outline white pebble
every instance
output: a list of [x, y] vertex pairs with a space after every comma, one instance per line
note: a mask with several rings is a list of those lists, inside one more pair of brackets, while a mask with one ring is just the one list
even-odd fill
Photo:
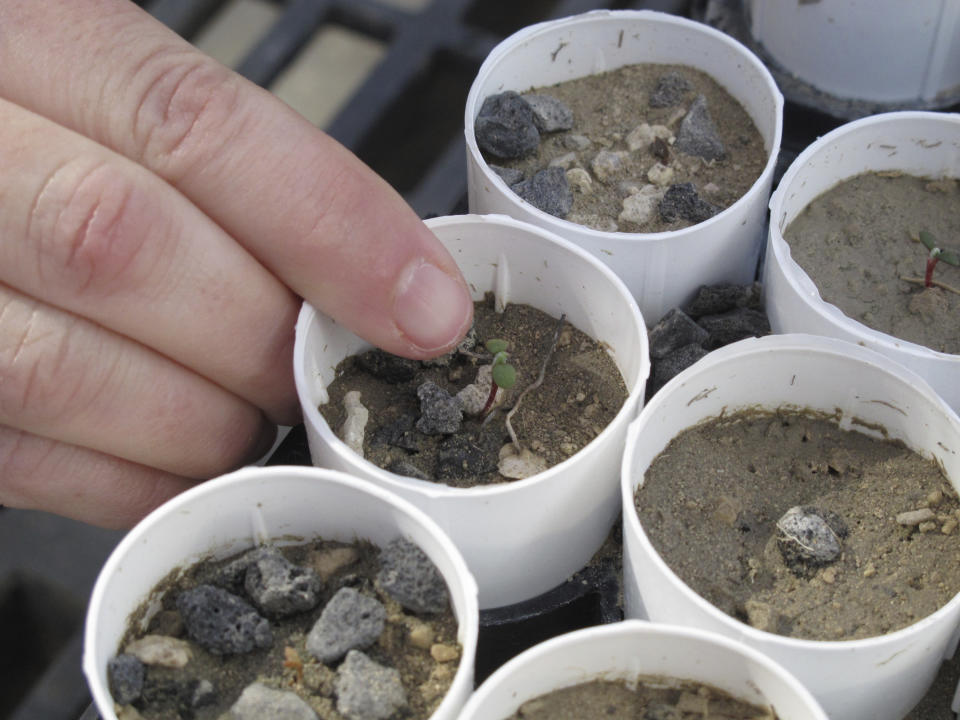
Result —
[[136, 657], [146, 665], [153, 665], [171, 668], [182, 668], [188, 663], [192, 656], [190, 645], [186, 641], [168, 636], [156, 635], [147, 635], [143, 637], [133, 641], [126, 646], [125, 652]]
[[346, 393], [344, 397], [344, 406], [346, 413], [346, 418], [341, 429], [341, 434], [344, 442], [355, 452], [363, 458], [363, 446], [365, 429], [369, 416], [369, 411], [360, 402], [360, 391], [353, 390]]
[[672, 184], [674, 179], [674, 170], [670, 167], [658, 162], [651, 167], [647, 174], [647, 178], [652, 184], [663, 187]]
[[629, 222], [643, 224], [650, 220], [657, 211], [658, 205], [664, 194], [663, 190], [653, 185], [644, 185], [639, 192], [629, 196], [622, 201], [622, 211], [617, 219], [619, 223]]

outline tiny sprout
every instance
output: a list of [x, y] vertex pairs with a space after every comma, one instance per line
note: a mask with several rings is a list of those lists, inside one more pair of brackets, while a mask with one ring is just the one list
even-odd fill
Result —
[[924, 285], [928, 288], [933, 285], [932, 275], [937, 262], [941, 260], [953, 266], [960, 266], [960, 254], [956, 251], [939, 247], [935, 238], [930, 232], [924, 230], [919, 232], [919, 239], [929, 251], [924, 279]]
[[516, 369], [508, 362], [507, 341], [497, 338], [488, 340], [485, 344], [486, 349], [493, 354], [492, 369], [492, 381], [490, 393], [480, 416], [487, 414], [494, 402], [498, 388], [510, 389], [516, 382]]

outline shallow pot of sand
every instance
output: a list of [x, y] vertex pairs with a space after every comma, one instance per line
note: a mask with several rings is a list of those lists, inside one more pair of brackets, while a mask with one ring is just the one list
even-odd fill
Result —
[[[505, 720], [509, 718], [592, 717], [631, 718], [646, 709], [648, 717], [680, 717], [680, 711], [697, 712], [704, 717], [767, 718], [782, 720], [826, 720], [826, 716], [809, 692], [791, 675], [765, 655], [725, 637], [697, 629], [631, 620], [593, 627], [558, 636], [529, 649], [502, 666], [479, 687], [463, 710], [462, 720]], [[751, 706], [751, 712], [737, 714], [746, 708], [734, 708], [731, 700]]]
[[[593, 389], [558, 396], [551, 405], [573, 411], [573, 425], [593, 427], [596, 432], [582, 448], [570, 447], [557, 457], [558, 462], [521, 479], [509, 480], [496, 474], [482, 484], [460, 487], [432, 468], [417, 474], [392, 464], [390, 471], [368, 459], [371, 444], [383, 437], [378, 430], [364, 431], [363, 452], [345, 441], [345, 424], [327, 422], [326, 415], [345, 361], [369, 351], [370, 345], [312, 308], [304, 306], [296, 329], [295, 376], [314, 465], [344, 470], [405, 497], [427, 513], [450, 534], [479, 583], [481, 608], [498, 607], [531, 598], [562, 583], [571, 573], [584, 566], [605, 539], [619, 511], [618, 474], [626, 428], [642, 403], [649, 366], [646, 330], [635, 301], [622, 282], [608, 268], [580, 248], [540, 228], [507, 217], [466, 215], [432, 219], [426, 222], [456, 260], [477, 302], [488, 299], [493, 319], [509, 316], [510, 308], [526, 305], [548, 315], [552, 328], [559, 321], [577, 329], [580, 340], [566, 342], [564, 330], [545, 369], [543, 383], [523, 400], [524, 409], [534, 407], [541, 392], [549, 391], [559, 373], [557, 362], [581, 371], [587, 381], [593, 377], [580, 350], [586, 342], [597, 343], [594, 358], [611, 364], [621, 378], [623, 396], [604, 427], [590, 425]], [[470, 363], [484, 354], [484, 337], [472, 351], [457, 354], [451, 366], [441, 367], [435, 382], [455, 391], [480, 371]], [[445, 429], [432, 438], [412, 438], [426, 414], [414, 406], [410, 426], [386, 442], [407, 461], [418, 462], [424, 442], [446, 441]], [[477, 439], [492, 431], [501, 451], [510, 440], [503, 432], [507, 406], [520, 401], [512, 398], [465, 442], [472, 450], [486, 443]], [[517, 431], [521, 441], [536, 429], [553, 432], [553, 420], [530, 420], [525, 431]], [[370, 411], [370, 424], [389, 411]], [[361, 393], [359, 403], [376, 400]], [[473, 462], [465, 455], [462, 467]], [[417, 372], [430, 363], [418, 363]], [[526, 443], [535, 454], [542, 451]]]
[[[782, 335], [742, 341], [716, 351], [673, 379], [651, 400], [631, 426], [623, 466], [625, 615], [720, 632], [768, 655], [792, 672], [814, 695], [832, 720], [899, 720], [924, 696], [944, 658], [954, 652], [960, 615], [960, 596], [941, 570], [957, 550], [957, 487], [960, 483], [960, 419], [920, 377], [885, 356], [847, 342], [817, 336]], [[673, 470], [674, 487], [652, 501], [664, 461], [688, 463], [688, 470]], [[826, 431], [806, 423], [825, 422], [839, 438], [820, 445]], [[687, 442], [715, 430], [693, 456]], [[861, 458], [856, 443], [886, 454]], [[698, 553], [711, 565], [706, 570], [695, 563]]]
[[[143, 705], [163, 696], [182, 704], [159, 715], [190, 711], [202, 717], [216, 710], [216, 703], [248, 702], [227, 694], [227, 675], [180, 680], [208, 654], [220, 673], [234, 662], [263, 662], [249, 680], [280, 709], [308, 718], [310, 707], [336, 706], [340, 717], [357, 717], [358, 707], [344, 708], [346, 689], [333, 679], [333, 671], [324, 671], [337, 686], [340, 697], [318, 697], [308, 678], [321, 670], [296, 641], [296, 632], [288, 636], [280, 630], [285, 619], [299, 616], [276, 603], [281, 593], [270, 591], [248, 602], [231, 593], [232, 601], [220, 603], [227, 590], [203, 590], [216, 600], [214, 613], [235, 614], [235, 627], [216, 634], [213, 622], [196, 626], [178, 597], [173, 611], [171, 587], [193, 568], [257, 548], [254, 553], [280, 552], [313, 541], [384, 548], [396, 542], [410, 543], [419, 562], [429, 563], [441, 590], [446, 589], [446, 613], [452, 612], [457, 627], [448, 643], [457, 659], [444, 670], [445, 695], [430, 697], [424, 717], [453, 720], [472, 689], [479, 619], [476, 584], [457, 548], [431, 519], [401, 498], [343, 473], [314, 468], [276, 466], [268, 468], [247, 468], [201, 484], [166, 503], [141, 521], [115, 548], [96, 581], [88, 611], [84, 639], [83, 666], [99, 715], [106, 720], [132, 716], [128, 704], [155, 718]], [[333, 595], [332, 578], [340, 578], [356, 594], [359, 587], [367, 612], [374, 596], [373, 583], [357, 582], [362, 573], [353, 559], [337, 572], [329, 564], [339, 551], [327, 554], [326, 566], [331, 575], [320, 581], [310, 564], [292, 566], [274, 556], [269, 562], [254, 561], [246, 570], [246, 587], [250, 590], [252, 565], [259, 569], [255, 584], [267, 585], [266, 577], [280, 573], [289, 602], [303, 605], [308, 594]], [[197, 627], [215, 640], [237, 645], [204, 651], [190, 645]], [[407, 610], [393, 609], [381, 632], [405, 633], [392, 626], [407, 617]], [[363, 653], [377, 657], [377, 653], [375, 632], [364, 640]], [[132, 636], [139, 640], [146, 631], [152, 647], [127, 645]], [[148, 670], [129, 666], [130, 653], [136, 653]], [[406, 699], [412, 702], [419, 689], [406, 687]], [[432, 617], [436, 608], [409, 619]], [[253, 640], [241, 649], [249, 629]], [[182, 622], [167, 622], [179, 612]], [[155, 628], [165, 624], [171, 636]], [[286, 673], [282, 682], [268, 679]], [[429, 657], [429, 648], [418, 651]]]
[[960, 8], [949, 0], [921, 0], [907, 5], [894, 0], [880, 0], [868, 4], [854, 3], [795, 2], [791, 0], [745, 0], [744, 5], [749, 34], [761, 55], [770, 62], [779, 80], [782, 76], [787, 96], [841, 117], [858, 117], [886, 110], [946, 107], [960, 100]]
[[955, 410], [960, 407], [960, 341], [955, 320], [960, 303], [960, 268], [942, 261], [934, 268], [932, 288], [923, 287], [928, 249], [919, 241], [921, 232], [930, 232], [944, 248], [960, 248], [960, 115], [924, 112], [894, 112], [857, 120], [837, 128], [812, 144], [793, 162], [770, 200], [771, 220], [763, 273], [765, 303], [773, 332], [821, 334], [855, 342], [887, 355], [925, 378]]
[[[765, 208], [782, 134], [782, 98], [768, 70], [750, 51], [729, 36], [700, 23], [658, 12], [602, 10], [533, 25], [507, 38], [489, 53], [472, 85], [465, 108], [469, 207], [473, 213], [504, 213], [548, 229], [581, 246], [614, 269], [636, 297], [644, 316], [653, 320], [690, 300], [698, 286], [726, 282], [745, 284], [753, 281], [762, 242]], [[520, 94], [522, 104], [531, 96], [563, 97], [567, 112], [551, 113], [552, 102], [538, 102], [533, 122], [544, 129], [529, 131], [528, 111], [511, 100], [505, 123], [515, 130], [519, 121], [523, 138], [536, 136], [531, 144], [491, 150], [484, 137], [483, 127], [501, 128], [495, 109], [504, 93]], [[562, 187], [543, 201], [543, 187], [554, 180]], [[518, 159], [497, 157], [514, 151]], [[714, 180], [711, 172], [730, 173]]]

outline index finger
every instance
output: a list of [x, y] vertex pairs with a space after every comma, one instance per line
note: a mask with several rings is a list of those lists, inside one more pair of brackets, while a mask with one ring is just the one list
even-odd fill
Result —
[[176, 187], [297, 293], [372, 343], [394, 353], [416, 358], [430, 357], [451, 349], [468, 328], [473, 314], [469, 293], [453, 259], [396, 192], [348, 151], [270, 94], [211, 60], [127, 0], [9, 0], [0, 6], [0, 96], [45, 116], [139, 162]]

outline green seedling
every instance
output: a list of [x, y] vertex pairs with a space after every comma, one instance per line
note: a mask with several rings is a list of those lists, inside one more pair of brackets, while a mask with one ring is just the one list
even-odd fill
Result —
[[938, 245], [935, 237], [929, 232], [925, 230], [919, 232], [919, 239], [928, 250], [929, 252], [926, 263], [926, 269], [924, 279], [924, 285], [928, 288], [933, 286], [933, 272], [936, 265], [941, 260], [953, 266], [960, 266], [960, 253], [954, 250], [942, 248]]
[[480, 416], [485, 416], [493, 405], [498, 388], [509, 389], [516, 383], [516, 369], [508, 362], [507, 341], [497, 338], [488, 340], [485, 344], [486, 349], [493, 355], [492, 368], [492, 379], [491, 390]]

